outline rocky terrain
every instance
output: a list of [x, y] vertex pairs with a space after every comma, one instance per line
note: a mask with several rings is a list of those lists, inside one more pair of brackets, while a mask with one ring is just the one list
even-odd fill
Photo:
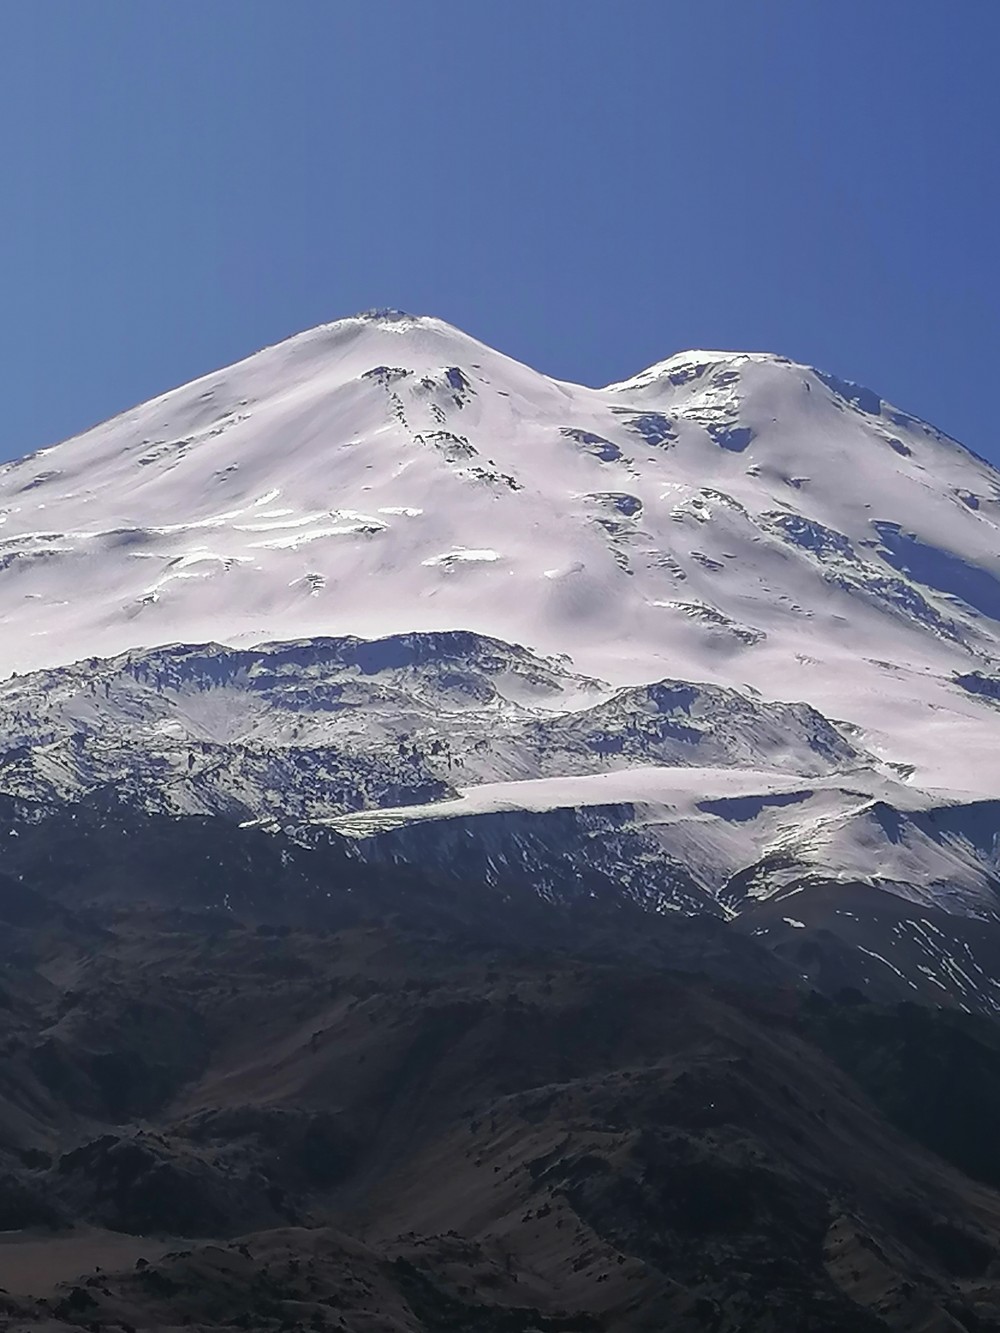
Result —
[[618, 688], [524, 649], [470, 633], [403, 634], [380, 640], [322, 639], [249, 648], [172, 646], [50, 669], [0, 682], [0, 793], [49, 813], [96, 800], [148, 814], [207, 816], [286, 835], [300, 848], [335, 842], [355, 863], [410, 869], [478, 902], [499, 888], [563, 903], [628, 901], [651, 912], [700, 912], [725, 920], [783, 954], [800, 979], [816, 979], [818, 967], [860, 977], [875, 995], [956, 1004], [985, 1014], [1000, 1012], [999, 802], [915, 789], [900, 768], [870, 752], [858, 727], [830, 721], [806, 704], [780, 704], [741, 690], [674, 680]]
[[1000, 1161], [993, 1129], [1000, 1106], [1000, 1032], [985, 1018], [865, 993], [865, 981], [831, 945], [817, 984], [804, 983], [787, 954], [711, 915], [651, 914], [624, 901], [547, 902], [527, 887], [435, 884], [407, 868], [360, 863], [337, 837], [312, 848], [216, 819], [172, 818], [89, 802], [52, 814], [11, 801], [2, 809], [0, 1151], [0, 1306], [10, 1330], [126, 1329], [426, 1331], [753, 1330], [1000, 1330]]

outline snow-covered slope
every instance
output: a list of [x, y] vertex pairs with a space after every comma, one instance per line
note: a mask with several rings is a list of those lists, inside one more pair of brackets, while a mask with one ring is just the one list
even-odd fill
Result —
[[317, 328], [141, 406], [76, 438], [0, 469], [0, 790], [48, 802], [108, 790], [148, 808], [334, 827], [366, 857], [436, 857], [488, 876], [527, 875], [552, 894], [594, 872], [648, 903], [770, 919], [784, 898], [862, 884], [913, 907], [996, 921], [1000, 779], [1000, 474], [955, 442], [864, 389], [777, 355], [684, 352], [604, 390], [555, 382], [436, 320], [379, 311]]
[[706, 352], [682, 354], [604, 391], [553, 382], [436, 320], [378, 313], [320, 327], [124, 414], [79, 437], [0, 469], [0, 668], [21, 671], [177, 641], [240, 644], [345, 634], [376, 636], [414, 630], [468, 629], [571, 658], [575, 668], [620, 684], [675, 678], [754, 688], [768, 699], [799, 700], [865, 728], [869, 747], [884, 759], [912, 767], [916, 783], [990, 796], [1000, 790], [1000, 754], [990, 700], [954, 683], [955, 675], [992, 672], [1000, 629], [1000, 477], [962, 447], [862, 390], [776, 356]]

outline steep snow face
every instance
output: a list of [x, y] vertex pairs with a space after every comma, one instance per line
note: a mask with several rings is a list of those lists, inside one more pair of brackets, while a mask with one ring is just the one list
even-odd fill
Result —
[[436, 320], [378, 312], [320, 327], [134, 409], [86, 434], [0, 469], [0, 669], [9, 674], [179, 641], [247, 644], [351, 634], [367, 638], [412, 631], [469, 630], [568, 658], [574, 670], [626, 687], [662, 680], [705, 682], [769, 701], [800, 701], [858, 728], [858, 745], [914, 785], [989, 797], [1000, 791], [1000, 685], [992, 691], [1000, 630], [1000, 476], [956, 443], [855, 385], [773, 355], [687, 352], [600, 391], [554, 382]]

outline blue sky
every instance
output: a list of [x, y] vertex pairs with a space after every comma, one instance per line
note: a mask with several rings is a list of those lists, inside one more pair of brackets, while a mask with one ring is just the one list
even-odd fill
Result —
[[0, 8], [0, 255], [0, 355], [4, 381], [0, 457], [21, 454], [310, 325], [379, 304], [438, 315], [547, 373], [588, 383], [610, 382], [686, 346], [776, 350], [864, 382], [1000, 462], [994, 405], [999, 364], [1000, 4], [991, 0], [374, 0], [8, 0]]

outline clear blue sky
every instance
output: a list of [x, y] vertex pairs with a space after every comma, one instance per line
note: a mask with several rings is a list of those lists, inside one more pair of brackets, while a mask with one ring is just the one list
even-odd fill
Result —
[[312, 324], [381, 304], [438, 315], [549, 374], [595, 384], [615, 380], [686, 346], [773, 349], [864, 382], [1000, 462], [994, 423], [1000, 361], [1000, 0], [44, 0], [5, 0], [0, 9], [1, 457], [23, 453]]

